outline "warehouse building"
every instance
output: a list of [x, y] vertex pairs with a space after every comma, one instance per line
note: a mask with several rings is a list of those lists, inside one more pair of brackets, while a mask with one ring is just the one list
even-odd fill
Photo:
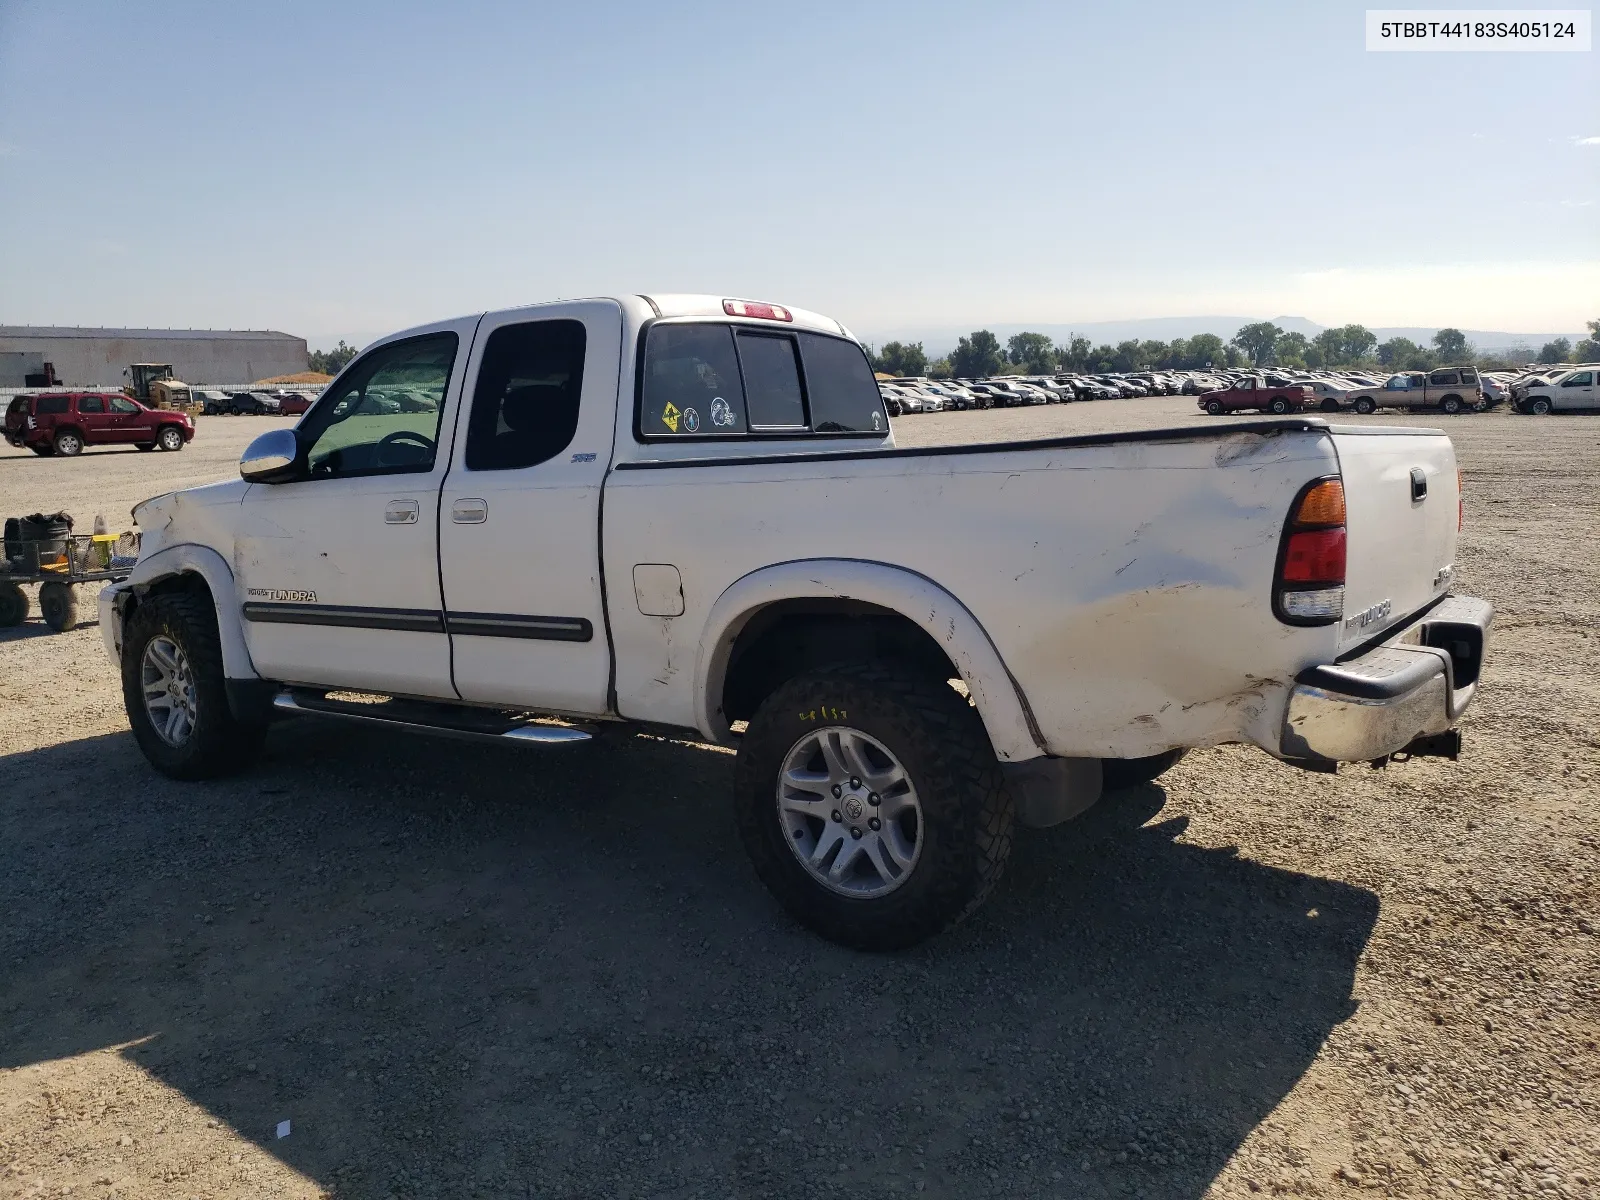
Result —
[[[197, 384], [239, 384], [307, 370], [307, 345], [304, 339], [273, 331], [99, 328], [42, 326], [0, 326], [0, 366], [41, 360], [53, 364], [55, 377], [66, 386], [119, 387], [128, 381], [127, 368], [134, 363], [170, 363], [178, 379]], [[20, 379], [13, 386], [25, 386]]]

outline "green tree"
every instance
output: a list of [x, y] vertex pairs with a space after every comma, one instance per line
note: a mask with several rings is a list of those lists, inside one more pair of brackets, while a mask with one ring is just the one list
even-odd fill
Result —
[[1191, 368], [1203, 368], [1224, 363], [1226, 359], [1226, 348], [1221, 338], [1205, 332], [1188, 339], [1185, 362], [1174, 364]]
[[1358, 324], [1351, 324], [1345, 326], [1327, 329], [1318, 334], [1311, 344], [1320, 352], [1323, 366], [1338, 366], [1358, 364], [1370, 356], [1377, 343], [1377, 338], [1365, 327]]
[[1297, 331], [1287, 331], [1278, 338], [1274, 351], [1275, 359], [1282, 365], [1294, 367], [1303, 367], [1307, 365], [1305, 355], [1310, 346], [1309, 340], [1304, 334]]
[[999, 373], [1006, 360], [998, 339], [992, 332], [985, 329], [976, 331], [969, 336], [960, 338], [957, 346], [949, 357], [952, 370], [956, 377], [965, 378], [987, 376]]
[[1438, 361], [1442, 363], [1459, 363], [1469, 360], [1474, 354], [1464, 333], [1456, 328], [1444, 328], [1437, 331], [1433, 337], [1432, 341]]
[[1072, 336], [1067, 344], [1056, 347], [1056, 356], [1059, 367], [1064, 370], [1081, 371], [1088, 370], [1091, 364], [1092, 345], [1088, 338], [1080, 336]]
[[927, 372], [930, 377], [934, 378], [949, 379], [953, 374], [949, 358], [940, 358], [929, 363]]
[[348, 346], [341, 337], [335, 349], [328, 351], [312, 351], [308, 357], [308, 370], [331, 375], [336, 375], [357, 356], [358, 349]]
[[1397, 336], [1377, 346], [1377, 358], [1379, 363], [1393, 371], [1427, 369], [1433, 365], [1433, 357], [1427, 349], [1402, 336]]
[[1559, 364], [1567, 360], [1571, 350], [1570, 340], [1563, 337], [1557, 337], [1543, 346], [1540, 351], [1537, 360], [1541, 364]]
[[1589, 337], [1578, 342], [1575, 348], [1575, 360], [1582, 362], [1593, 362], [1600, 361], [1600, 319], [1586, 322], [1589, 332]]
[[885, 344], [876, 355], [869, 355], [876, 371], [897, 376], [920, 376], [926, 373], [928, 361], [921, 342], [904, 344], [897, 340]]
[[1277, 341], [1284, 334], [1283, 330], [1270, 322], [1257, 322], [1243, 326], [1236, 333], [1229, 343], [1248, 356], [1253, 364], [1259, 366], [1272, 362]]
[[1012, 365], [1020, 367], [1028, 374], [1049, 374], [1057, 370], [1057, 356], [1051, 340], [1047, 335], [1031, 332], [1022, 332], [1009, 337], [1007, 345], [1007, 359]]

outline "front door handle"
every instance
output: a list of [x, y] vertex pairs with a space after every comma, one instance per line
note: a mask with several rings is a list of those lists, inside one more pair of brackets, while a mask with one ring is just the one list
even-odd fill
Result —
[[486, 500], [479, 498], [462, 498], [453, 502], [451, 517], [453, 523], [463, 524], [484, 523], [487, 519], [488, 509]]
[[386, 524], [413, 524], [417, 522], [419, 513], [419, 506], [417, 500], [393, 500], [388, 503], [385, 510], [384, 520]]

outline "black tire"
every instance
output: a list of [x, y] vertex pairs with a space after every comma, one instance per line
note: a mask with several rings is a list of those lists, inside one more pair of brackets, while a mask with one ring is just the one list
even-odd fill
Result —
[[1270, 402], [1269, 409], [1274, 414], [1280, 415], [1287, 414], [1290, 410], [1290, 404], [1288, 400], [1282, 397], [1277, 397]]
[[1187, 752], [1182, 748], [1143, 758], [1131, 759], [1102, 759], [1103, 787], [1105, 791], [1120, 791], [1152, 782], [1182, 759]]
[[[152, 596], [132, 612], [124, 629], [121, 667], [124, 704], [132, 732], [146, 758], [161, 773], [179, 780], [213, 779], [246, 768], [260, 750], [267, 724], [241, 721], [234, 716], [227, 699], [220, 642], [214, 610], [208, 598], [190, 593], [170, 593]], [[157, 637], [169, 638], [183, 651], [191, 669], [195, 694], [195, 719], [189, 733], [179, 746], [169, 743], [154, 727], [143, 695], [142, 674], [146, 646]]]
[[26, 620], [29, 609], [29, 602], [26, 594], [18, 584], [8, 581], [0, 583], [0, 628], [10, 628], [21, 624]]
[[1369, 398], [1363, 397], [1356, 400], [1354, 406], [1356, 413], [1363, 415], [1369, 415], [1375, 411], [1377, 405]]
[[[1016, 809], [977, 711], [945, 684], [870, 665], [828, 667], [788, 681], [767, 698], [750, 721], [738, 753], [734, 806], [741, 837], [761, 880], [796, 920], [831, 941], [862, 950], [894, 950], [912, 946], [956, 924], [981, 904], [1000, 877], [1011, 850]], [[818, 713], [838, 714], [833, 720], [878, 741], [896, 757], [916, 789], [922, 814], [916, 863], [893, 891], [874, 898], [853, 898], [828, 889], [802, 865], [788, 840], [776, 803], [775, 783], [792, 748], [819, 727]]]
[[156, 442], [141, 442], [136, 444], [136, 448], [142, 452], [149, 452], [155, 450], [156, 446]]
[[65, 457], [71, 457], [79, 455], [83, 449], [83, 437], [75, 430], [66, 429], [58, 431], [54, 436], [52, 445], [54, 454]]
[[1525, 411], [1532, 415], [1548, 415], [1551, 411], [1551, 405], [1549, 399], [1545, 397], [1535, 397], [1525, 402]]
[[56, 633], [69, 632], [76, 628], [79, 614], [76, 591], [71, 584], [57, 581], [43, 583], [39, 590], [39, 607], [48, 626]]
[[1441, 411], [1447, 415], [1458, 415], [1462, 410], [1462, 403], [1459, 397], [1453, 396], [1447, 396], [1441, 402]]
[[158, 433], [157, 444], [163, 451], [172, 452], [181, 451], [185, 445], [182, 430], [174, 425], [169, 424], [161, 428]]
[[1224, 406], [1219, 400], [1212, 400], [1207, 403], [1206, 410], [1210, 415], [1222, 415], [1225, 410]]
[[54, 455], [54, 450], [53, 446], [47, 445], [36, 445], [31, 447], [33, 453], [42, 457], [49, 457]]
[[1329, 413], [1334, 413], [1339, 411], [1339, 405], [1337, 401], [1331, 398], [1325, 398], [1321, 403], [1320, 407], [1322, 412]]

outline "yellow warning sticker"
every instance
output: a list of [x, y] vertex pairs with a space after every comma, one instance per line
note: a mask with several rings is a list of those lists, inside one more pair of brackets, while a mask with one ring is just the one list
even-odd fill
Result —
[[669, 401], [662, 412], [662, 421], [672, 433], [677, 433], [681, 412], [674, 404]]

